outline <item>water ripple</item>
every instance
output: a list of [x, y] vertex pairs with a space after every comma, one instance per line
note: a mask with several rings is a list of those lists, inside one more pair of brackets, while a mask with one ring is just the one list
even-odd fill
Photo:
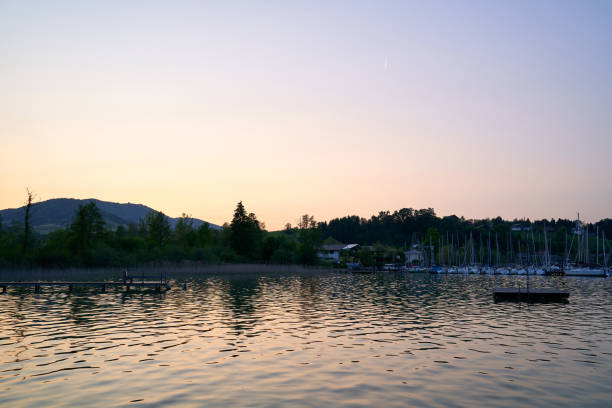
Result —
[[376, 275], [325, 274], [304, 276], [192, 276], [187, 290], [174, 289], [164, 294], [147, 292], [89, 291], [34, 293], [19, 289], [2, 295], [0, 330], [0, 405], [44, 406], [83, 406], [95, 401], [104, 406], [146, 405], [227, 406], [294, 406], [474, 406], [534, 406], [528, 395], [538, 395], [538, 406], [606, 406], [612, 391], [612, 314], [612, 284], [606, 279], [532, 278], [532, 286], [555, 286], [570, 289], [571, 302], [563, 304], [494, 303], [490, 288], [515, 284], [526, 277], [488, 276], [449, 276], [394, 274]]

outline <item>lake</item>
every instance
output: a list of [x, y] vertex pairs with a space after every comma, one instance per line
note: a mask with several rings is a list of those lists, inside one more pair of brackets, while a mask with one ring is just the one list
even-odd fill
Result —
[[568, 303], [494, 303], [491, 288], [525, 283], [525, 276], [444, 276], [398, 273], [368, 275], [322, 272], [309, 274], [176, 274], [189, 282], [186, 290], [176, 287], [165, 293], [85, 290], [45, 289], [38, 295], [31, 289], [11, 289], [0, 297], [0, 405], [25, 407], [82, 406], [148, 406], [225, 407], [232, 406], [271, 407], [395, 406], [446, 407], [488, 406], [597, 407], [609, 406], [612, 395], [612, 284], [605, 278], [530, 277], [531, 285], [567, 288], [571, 295]]

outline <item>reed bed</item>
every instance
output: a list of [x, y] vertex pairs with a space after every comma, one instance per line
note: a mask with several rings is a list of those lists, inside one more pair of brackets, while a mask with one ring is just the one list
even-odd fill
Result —
[[91, 269], [83, 268], [55, 269], [30, 268], [24, 269], [8, 269], [0, 270], [0, 281], [122, 281], [123, 271], [127, 271], [129, 275], [136, 277], [140, 275], [155, 276], [165, 273], [168, 279], [179, 278], [184, 278], [188, 276], [207, 275], [251, 275], [256, 274], [297, 275], [308, 275], [337, 272], [342, 270], [321, 266], [284, 265], [272, 264], [172, 264], [157, 264], [127, 268], [95, 268]]

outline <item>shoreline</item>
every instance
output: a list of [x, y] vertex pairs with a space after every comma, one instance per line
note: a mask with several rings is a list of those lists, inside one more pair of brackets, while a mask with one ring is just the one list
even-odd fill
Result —
[[331, 267], [325, 266], [261, 264], [238, 263], [234, 264], [174, 265], [170, 264], [142, 266], [127, 268], [114, 267], [110, 268], [69, 268], [63, 269], [23, 268], [0, 269], [0, 280], [33, 280], [61, 280], [85, 277], [92, 280], [121, 280], [124, 271], [136, 277], [141, 273], [149, 275], [161, 274], [165, 272], [170, 280], [178, 276], [182, 277], [192, 275], [224, 275], [228, 276], [265, 274], [308, 275], [328, 273], [346, 272], [346, 269], [335, 269]]

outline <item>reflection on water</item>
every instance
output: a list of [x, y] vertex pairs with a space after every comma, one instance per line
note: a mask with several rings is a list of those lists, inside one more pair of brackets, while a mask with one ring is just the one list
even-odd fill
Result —
[[68, 292], [46, 289], [40, 294], [14, 289], [0, 297], [0, 406], [103, 406], [176, 404], [186, 406], [408, 406], [607, 406], [612, 392], [612, 284], [606, 279], [555, 278], [531, 278], [532, 285], [567, 287], [572, 295], [568, 304], [543, 304], [493, 303], [491, 287], [514, 284], [523, 277], [456, 276], [323, 274], [312, 276], [193, 277], [187, 290], [174, 289], [165, 294], [111, 291], [102, 293], [91, 290]]

